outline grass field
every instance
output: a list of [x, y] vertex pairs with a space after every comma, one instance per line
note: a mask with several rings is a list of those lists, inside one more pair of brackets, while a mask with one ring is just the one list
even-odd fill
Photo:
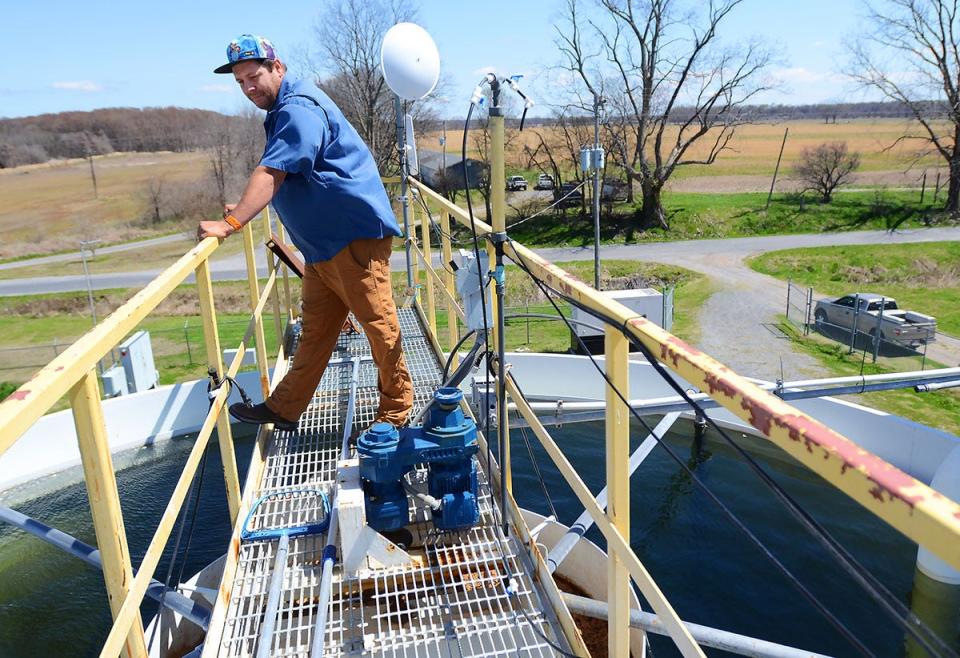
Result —
[[[98, 193], [95, 199], [88, 162], [82, 159], [0, 170], [0, 260], [74, 250], [82, 239], [101, 239], [105, 245], [149, 237], [189, 227], [166, 223], [158, 226], [147, 226], [141, 219], [147, 207], [146, 186], [150, 180], [161, 178], [170, 182], [203, 180], [208, 174], [209, 165], [205, 153], [122, 153], [94, 158]], [[679, 184], [690, 178], [691, 185], [682, 184], [683, 192], [732, 192], [746, 190], [738, 181], [726, 182], [724, 176], [771, 176], [786, 126], [790, 131], [780, 175], [786, 178], [802, 150], [826, 141], [846, 141], [852, 150], [861, 152], [862, 172], [889, 172], [896, 183], [889, 187], [918, 186], [924, 168], [929, 171], [928, 189], [933, 187], [939, 162], [929, 156], [916, 161], [916, 143], [906, 142], [886, 151], [898, 136], [917, 127], [903, 120], [861, 120], [829, 124], [813, 121], [796, 121], [779, 124], [759, 124], [739, 128], [729, 150], [723, 153], [714, 165], [686, 167], [677, 171], [672, 180]], [[522, 145], [535, 143], [534, 130], [546, 130], [549, 139], [556, 138], [551, 129], [530, 128], [514, 136], [507, 150], [507, 173], [525, 173], [530, 181], [536, 172], [528, 169]], [[677, 227], [684, 237], [695, 237], [698, 230], [707, 234], [718, 231], [714, 218], [707, 217], [685, 232], [682, 220]], [[686, 196], [668, 191], [664, 200], [673, 210], [696, 203]], [[447, 131], [449, 150], [458, 152], [462, 133]], [[435, 148], [439, 134], [423, 134], [420, 148]], [[743, 205], [740, 199], [715, 201], [716, 205]], [[759, 205], [751, 200], [747, 207], [754, 211]], [[724, 181], [719, 186], [705, 180]], [[851, 201], [864, 201], [852, 196]], [[913, 164], [913, 170], [903, 174]]]
[[[818, 121], [795, 121], [749, 125], [738, 128], [728, 150], [721, 154], [713, 165], [683, 167], [676, 172], [677, 177], [772, 174], [786, 128], [790, 130], [784, 151], [781, 173], [788, 171], [798, 159], [803, 149], [816, 146], [824, 142], [845, 141], [851, 151], [861, 152], [861, 171], [901, 170], [917, 158], [921, 143], [905, 142], [886, 151], [899, 137], [907, 133], [918, 134], [919, 125], [915, 122], [896, 119], [862, 119], [829, 124]], [[523, 132], [508, 131], [507, 164], [522, 167], [526, 159], [524, 146], [535, 148], [539, 141], [536, 133], [541, 132], [549, 144], [559, 143], [562, 133], [556, 128], [526, 127]], [[460, 153], [463, 131], [448, 128], [446, 132], [448, 153]], [[441, 133], [426, 133], [418, 141], [418, 148], [437, 150]], [[702, 158], [712, 141], [709, 134], [689, 152], [692, 160]], [[930, 155], [917, 160], [917, 169], [937, 166], [938, 160]], [[468, 140], [468, 155], [478, 155], [471, 135]], [[664, 143], [670, 144], [677, 134], [674, 130], [667, 130]], [[592, 129], [587, 131], [587, 139], [592, 141]]]
[[[0, 380], [21, 384], [59, 351], [90, 330], [91, 322], [85, 293], [64, 293], [50, 295], [0, 298]], [[182, 285], [137, 328], [150, 331], [158, 370], [163, 384], [204, 377], [206, 372], [204, 345], [194, 285]], [[604, 264], [602, 276], [606, 288], [676, 286], [675, 318], [680, 336], [688, 337], [696, 331], [696, 316], [703, 297], [705, 276], [680, 268], [627, 261], [611, 261]], [[220, 282], [214, 287], [215, 303], [218, 313], [221, 345], [224, 349], [236, 346], [246, 327], [248, 302], [245, 282]], [[562, 321], [518, 320], [510, 321], [507, 332], [508, 349], [524, 348], [533, 351], [566, 351], [570, 343], [569, 333]], [[515, 312], [553, 313], [553, 309], [530, 280], [515, 266], [506, 268], [509, 281], [507, 306]], [[96, 300], [98, 317], [104, 318], [134, 294], [134, 290], [97, 291]], [[560, 264], [576, 276], [583, 278], [592, 276], [592, 263], [577, 262]], [[270, 354], [276, 351], [276, 334], [272, 314], [264, 322]], [[405, 273], [394, 272], [394, 295], [400, 299], [406, 286]], [[440, 343], [446, 348], [446, 315], [438, 312]], [[300, 281], [293, 277], [291, 289], [292, 298], [299, 299]], [[426, 276], [421, 272], [421, 284]]]
[[814, 287], [819, 293], [838, 296], [852, 292], [872, 292], [895, 297], [899, 306], [936, 316], [939, 328], [948, 334], [960, 335], [960, 243], [954, 242], [899, 244], [895, 248], [881, 249], [875, 246], [854, 246], [799, 249], [771, 252], [749, 259], [748, 263], [753, 269], [784, 280], [791, 279], [800, 285]]
[[172, 231], [170, 224], [157, 227], [146, 226], [139, 221], [147, 206], [145, 190], [149, 180], [160, 178], [170, 181], [197, 180], [206, 174], [209, 165], [205, 153], [124, 153], [98, 157], [93, 160], [97, 182], [97, 195], [95, 199], [88, 163], [85, 159], [0, 170], [0, 258], [10, 258], [25, 254], [41, 254], [78, 248], [78, 240], [99, 238], [106, 244], [122, 242]]

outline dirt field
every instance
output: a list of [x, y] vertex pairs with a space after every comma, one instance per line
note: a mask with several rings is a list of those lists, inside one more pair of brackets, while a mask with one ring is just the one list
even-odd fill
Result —
[[78, 240], [98, 238], [108, 242], [117, 242], [155, 235], [157, 230], [144, 226], [138, 221], [147, 206], [145, 188], [151, 179], [162, 177], [170, 181], [195, 179], [206, 174], [207, 160], [203, 153], [145, 153], [104, 155], [93, 159], [97, 182], [97, 198], [94, 197], [89, 164], [85, 159], [0, 170], [0, 258], [11, 258], [25, 253], [39, 254], [76, 248]]
[[[94, 158], [98, 192], [95, 199], [87, 160], [74, 160], [0, 170], [0, 259], [77, 249], [79, 240], [98, 238], [109, 244], [173, 232], [177, 226], [148, 227], [140, 220], [147, 206], [146, 188], [150, 180], [162, 177], [168, 181], [203, 180], [209, 167], [204, 153], [160, 153], [152, 154], [116, 154]], [[693, 166], [680, 169], [671, 180], [670, 191], [717, 193], [767, 191], [785, 128], [790, 128], [777, 188], [778, 192], [791, 191], [797, 186], [790, 179], [790, 171], [803, 149], [829, 141], [846, 141], [851, 150], [861, 152], [862, 166], [854, 185], [866, 187], [917, 188], [926, 169], [928, 191], [935, 187], [938, 161], [930, 156], [917, 160], [918, 143], [907, 142], [885, 151], [906, 130], [916, 130], [916, 126], [902, 120], [863, 120], [833, 124], [805, 121], [745, 126], [737, 131], [730, 148], [711, 166]], [[518, 171], [527, 168], [522, 146], [538, 143], [534, 131], [545, 132], [548, 141], [560, 138], [553, 129], [528, 128], [521, 134], [511, 131], [507, 167]], [[438, 148], [439, 133], [424, 133], [418, 140], [419, 149]], [[448, 153], [458, 152], [462, 132], [447, 130]], [[593, 131], [586, 127], [583, 141], [589, 141]]]
[[[710, 166], [693, 166], [681, 168], [675, 175], [675, 179], [726, 176], [765, 176], [768, 188], [786, 128], [790, 128], [781, 166], [781, 174], [788, 172], [805, 148], [813, 147], [825, 142], [846, 141], [850, 150], [861, 153], [861, 172], [903, 172], [916, 159], [922, 143], [907, 141], [887, 150], [899, 137], [907, 133], [918, 134], [919, 124], [904, 120], [882, 119], [872, 120], [865, 119], [829, 124], [818, 121], [793, 121], [781, 123], [749, 125], [738, 128], [727, 150]], [[527, 127], [521, 135], [509, 130], [508, 164], [523, 169], [527, 163], [522, 149], [526, 145], [533, 147], [539, 143], [536, 132], [542, 132], [549, 143], [559, 143], [561, 134], [556, 128]], [[917, 161], [907, 178], [912, 176], [917, 185], [924, 168], [931, 169], [939, 164], [936, 158], [927, 156]], [[463, 132], [449, 128], [452, 122], [448, 122], [447, 139], [447, 153], [459, 153]], [[417, 139], [419, 149], [438, 149], [440, 133], [428, 133]], [[694, 158], [704, 156], [706, 147], [711, 141], [708, 137], [689, 153]], [[696, 189], [704, 192], [745, 191], [732, 182], [729, 189]], [[592, 127], [586, 127], [581, 137], [584, 142], [592, 141]], [[472, 135], [467, 149], [476, 156]], [[677, 133], [668, 131], [667, 144]], [[935, 173], [929, 172], [928, 177], [935, 179]]]

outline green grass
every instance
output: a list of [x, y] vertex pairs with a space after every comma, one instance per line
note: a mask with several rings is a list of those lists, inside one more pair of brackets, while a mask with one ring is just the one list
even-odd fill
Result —
[[[85, 292], [0, 298], [0, 379], [16, 383], [23, 382], [54, 356], [50, 343], [57, 341], [61, 350], [91, 329], [91, 324]], [[182, 285], [137, 328], [151, 332], [154, 354], [162, 385], [206, 377], [205, 348], [197, 305], [195, 285]], [[677, 326], [690, 333], [696, 332], [696, 315], [703, 298], [705, 277], [682, 268], [629, 261], [604, 262], [601, 274], [606, 289], [677, 285], [675, 314]], [[532, 319], [510, 320], [507, 330], [507, 343], [510, 349], [523, 348], [532, 351], [564, 352], [570, 345], [569, 333], [564, 322]], [[248, 317], [245, 282], [220, 282], [214, 287], [221, 349], [236, 347], [245, 330]], [[532, 282], [516, 266], [508, 266], [506, 306], [510, 312], [554, 313], [553, 309]], [[133, 290], [96, 291], [97, 314], [101, 320], [132, 296]], [[272, 314], [263, 318], [268, 354], [276, 354], [277, 340]], [[579, 278], [592, 277], [592, 262], [560, 263], [560, 265]], [[400, 299], [406, 285], [405, 272], [393, 272], [394, 294]], [[446, 349], [446, 314], [438, 313], [438, 337]], [[291, 292], [294, 299], [299, 299], [299, 280], [294, 278]], [[437, 291], [437, 307], [444, 308], [443, 297]], [[11, 348], [28, 348], [27, 350], [2, 351]], [[562, 304], [565, 313], [569, 313], [568, 305]], [[427, 280], [421, 271], [421, 284]]]
[[960, 242], [930, 242], [898, 245], [894, 248], [872, 245], [794, 249], [767, 253], [748, 259], [748, 265], [755, 270], [784, 280], [790, 279], [801, 285], [815, 288], [819, 293], [834, 296], [855, 292], [872, 292], [894, 297], [900, 307], [932, 315], [937, 318], [938, 328], [949, 334], [960, 335]]
[[[865, 405], [927, 425], [939, 428], [960, 436], [960, 395], [955, 391], [942, 391], [918, 394], [911, 389], [901, 389], [889, 391], [872, 392], [857, 399]], [[799, 334], [793, 325], [783, 319], [780, 326], [789, 337], [795, 348], [817, 359], [832, 375], [841, 376], [858, 375], [862, 372], [867, 375], [900, 372], [904, 370], [902, 363], [894, 364], [883, 358], [873, 365], [868, 357], [864, 362], [862, 353], [858, 351], [848, 356], [846, 346], [823, 338], [815, 334], [805, 337]], [[940, 367], [928, 360], [927, 367]]]
[[[671, 229], [639, 227], [636, 215], [639, 204], [631, 205], [623, 203], [601, 210], [601, 241], [605, 243], [627, 243], [708, 238], [750, 237], [749, 236], [914, 227], [949, 221], [929, 201], [921, 205], [915, 192], [876, 191], [838, 192], [831, 204], [820, 204], [808, 198], [801, 204], [798, 195], [775, 195], [769, 209], [765, 211], [766, 193], [715, 194], [695, 193], [664, 193], [663, 200]], [[511, 238], [530, 246], [573, 245], [591, 245], [594, 239], [592, 217], [580, 215], [577, 207], [550, 213], [518, 225], [510, 230]]]

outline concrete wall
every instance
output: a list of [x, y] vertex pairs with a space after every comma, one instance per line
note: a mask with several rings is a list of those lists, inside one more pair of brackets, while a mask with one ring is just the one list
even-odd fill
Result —
[[[960, 445], [960, 439], [950, 433], [880, 411], [835, 398], [827, 397], [818, 399], [798, 400], [789, 403], [926, 484], [930, 484], [937, 469], [954, 447]], [[548, 355], [511, 353], [508, 359], [518, 380], [529, 397], [542, 400], [604, 400], [605, 383], [586, 357], [567, 355]], [[645, 399], [671, 396], [676, 394], [642, 358], [631, 359], [630, 374], [630, 399]], [[710, 416], [723, 425], [749, 435], [763, 437], [758, 431], [726, 410], [716, 409], [709, 412]], [[677, 381], [687, 389], [693, 388], [677, 376]], [[598, 356], [598, 362], [603, 366], [604, 358]]]
[[[138, 447], [199, 430], [208, 410], [207, 379], [166, 386], [140, 393], [104, 400], [103, 407], [107, 432], [111, 453]], [[0, 493], [20, 484], [79, 465], [80, 459], [72, 411], [68, 409], [43, 416], [9, 449], [0, 458]], [[258, 372], [252, 371], [239, 374], [237, 381], [257, 403], [261, 400]], [[230, 395], [230, 403], [240, 401], [240, 395], [234, 389]]]

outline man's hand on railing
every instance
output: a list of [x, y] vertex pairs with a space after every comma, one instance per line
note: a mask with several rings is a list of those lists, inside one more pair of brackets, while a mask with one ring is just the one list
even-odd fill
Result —
[[225, 221], [201, 221], [198, 226], [197, 235], [198, 241], [208, 237], [225, 238], [235, 232], [235, 229]]

